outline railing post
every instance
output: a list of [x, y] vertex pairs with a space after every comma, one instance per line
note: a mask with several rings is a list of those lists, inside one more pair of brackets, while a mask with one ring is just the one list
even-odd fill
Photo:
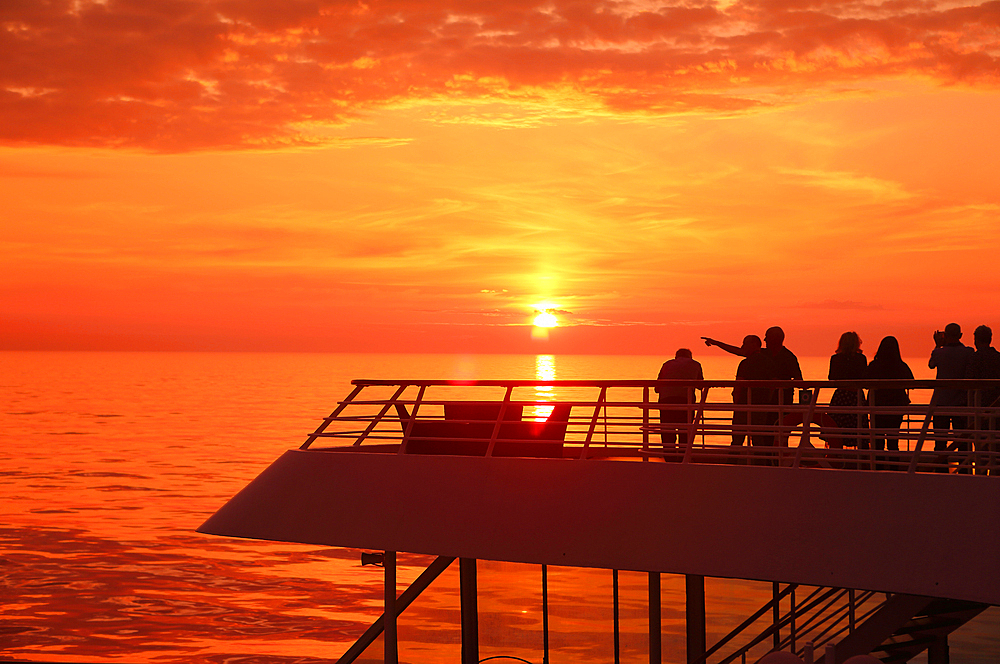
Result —
[[643, 461], [647, 463], [650, 459], [648, 454], [649, 448], [649, 410], [650, 398], [649, 385], [643, 387], [643, 418], [642, 439]]
[[391, 398], [385, 402], [378, 414], [372, 418], [372, 420], [353, 444], [355, 447], [360, 446], [362, 442], [375, 428], [381, 421], [390, 408], [396, 405], [399, 398], [409, 385], [403, 382], [398, 388]]
[[792, 467], [797, 468], [800, 466], [801, 458], [804, 448], [813, 448], [810, 438], [810, 429], [818, 401], [820, 389], [818, 386], [811, 389], [811, 399], [807, 410], [803, 418], [803, 432], [794, 459]]
[[[400, 445], [398, 453], [405, 454], [411, 432], [419, 409], [422, 404], [423, 397], [426, 389], [426, 385], [421, 385], [418, 390], [418, 393], [408, 417], [408, 421]], [[402, 404], [397, 406], [402, 410]]]
[[494, 425], [485, 455], [487, 457], [491, 457], [504, 419], [507, 407], [510, 402], [513, 388], [513, 384], [506, 387], [505, 395], [499, 412], [497, 421]]
[[708, 388], [703, 388], [698, 408], [688, 428], [688, 435], [686, 443], [686, 448], [683, 459], [684, 463], [690, 462], [692, 456], [694, 445], [694, 440], [699, 422], [703, 416], [704, 408], [708, 393]]
[[585, 439], [580, 458], [585, 460], [596, 428], [597, 423], [600, 418], [602, 406], [605, 404], [607, 387], [602, 385], [599, 395]]
[[986, 469], [982, 467], [981, 458], [979, 451], [986, 448], [984, 444], [982, 433], [984, 426], [987, 422], [982, 415], [982, 409], [981, 389], [976, 389], [973, 396], [974, 412], [973, 416], [974, 422], [974, 429], [973, 440], [971, 441], [975, 468], [973, 472], [978, 475], [986, 475]]
[[926, 438], [928, 430], [931, 426], [933, 414], [937, 404], [937, 393], [934, 392], [928, 404], [925, 418], [913, 452], [910, 465], [908, 469], [908, 473], [915, 473], [919, 463], [919, 456], [922, 450], [923, 444]]
[[315, 439], [320, 436], [334, 419], [343, 411], [364, 388], [364, 385], [357, 385], [343, 402], [338, 405], [328, 418], [327, 417], [299, 448], [303, 450], [308, 449]]

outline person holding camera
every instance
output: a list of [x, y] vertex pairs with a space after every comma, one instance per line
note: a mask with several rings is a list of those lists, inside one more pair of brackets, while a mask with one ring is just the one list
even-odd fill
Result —
[[[943, 331], [935, 331], [934, 335], [935, 347], [930, 356], [928, 367], [937, 371], [936, 379], [960, 379], [965, 378], [968, 365], [976, 351], [961, 342], [962, 333], [960, 325], [956, 323], [949, 323]], [[954, 448], [962, 450], [967, 449], [967, 441], [962, 441], [960, 432], [966, 428], [966, 417], [945, 412], [933, 415], [933, 424], [935, 436], [935, 451], [946, 451], [949, 447], [949, 430], [955, 432]], [[938, 388], [933, 391], [937, 409], [945, 411], [952, 407], [966, 405], [966, 390], [958, 389]]]

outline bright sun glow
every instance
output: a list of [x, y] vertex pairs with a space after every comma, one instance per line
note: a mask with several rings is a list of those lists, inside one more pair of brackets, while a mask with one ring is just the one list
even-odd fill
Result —
[[535, 317], [533, 323], [535, 326], [549, 328], [557, 326], [558, 322], [556, 316], [548, 312], [542, 312]]

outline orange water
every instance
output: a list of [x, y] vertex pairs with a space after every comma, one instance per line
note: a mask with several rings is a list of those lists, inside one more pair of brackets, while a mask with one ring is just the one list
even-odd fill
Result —
[[[0, 418], [0, 550], [5, 594], [0, 609], [1, 657], [54, 661], [239, 663], [335, 661], [381, 612], [381, 569], [360, 566], [357, 550], [235, 540], [196, 534], [194, 529], [287, 448], [296, 446], [348, 391], [351, 378], [644, 378], [654, 376], [663, 358], [591, 356], [564, 357], [193, 353], [0, 353], [4, 402]], [[610, 571], [549, 568], [551, 662], [613, 662]], [[539, 567], [483, 561], [479, 564], [481, 656], [512, 655], [540, 663], [542, 644]], [[415, 663], [458, 662], [460, 646], [457, 569], [448, 569], [404, 615], [400, 625], [401, 661]], [[770, 584], [707, 580], [710, 644], [768, 599]], [[621, 576], [622, 662], [647, 662], [646, 576], [623, 572]], [[993, 662], [1000, 650], [997, 609], [992, 609], [951, 638], [954, 661]], [[683, 578], [664, 576], [662, 589], [664, 662], [684, 660]], [[734, 373], [737, 357], [702, 357], [707, 377], [728, 378]], [[430, 562], [426, 557], [400, 555], [400, 590]], [[806, 378], [825, 378], [826, 358], [802, 359]]]

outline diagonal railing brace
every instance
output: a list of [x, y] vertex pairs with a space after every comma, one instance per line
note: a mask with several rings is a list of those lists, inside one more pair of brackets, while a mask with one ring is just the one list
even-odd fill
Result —
[[[395, 603], [397, 617], [456, 559], [454, 557], [438, 556], [399, 597]], [[372, 643], [383, 633], [385, 622], [385, 616], [381, 615], [336, 663], [338, 664], [352, 664], [364, 651]]]

